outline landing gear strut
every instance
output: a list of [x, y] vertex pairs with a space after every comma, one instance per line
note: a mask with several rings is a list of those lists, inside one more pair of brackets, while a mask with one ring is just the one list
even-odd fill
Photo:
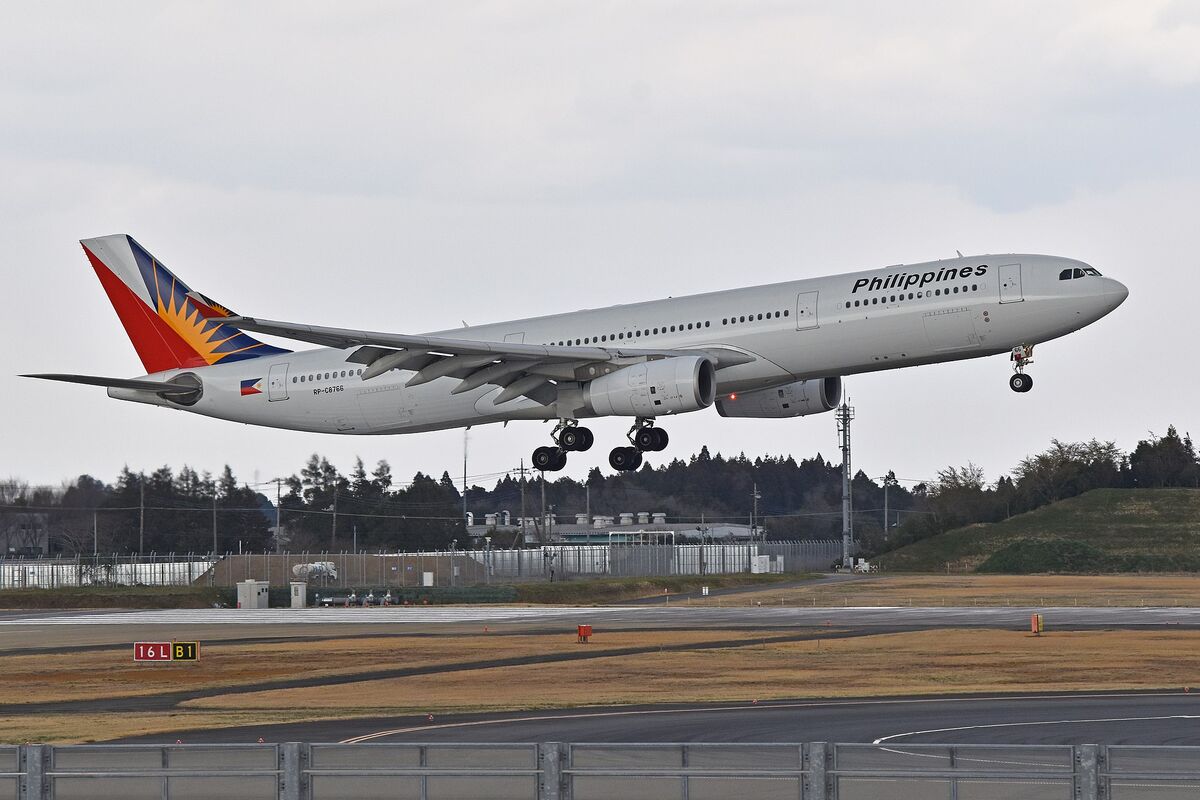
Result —
[[566, 466], [568, 452], [574, 451], [581, 452], [588, 450], [594, 442], [594, 436], [590, 429], [579, 426], [576, 420], [562, 419], [551, 434], [556, 446], [552, 447], [545, 446], [535, 449], [532, 458], [533, 468], [543, 471], [560, 471]]
[[656, 452], [664, 450], [670, 441], [666, 431], [660, 428], [653, 427], [654, 419], [638, 417], [627, 436], [633, 447], [619, 447], [611, 450], [609, 460], [610, 466], [619, 471], [630, 471], [638, 469], [642, 464], [642, 452]]
[[1013, 364], [1014, 373], [1009, 380], [1010, 387], [1014, 392], [1023, 393], [1030, 391], [1033, 386], [1032, 376], [1025, 374], [1024, 370], [1027, 365], [1032, 363], [1033, 345], [1021, 345], [1013, 348], [1011, 358]]

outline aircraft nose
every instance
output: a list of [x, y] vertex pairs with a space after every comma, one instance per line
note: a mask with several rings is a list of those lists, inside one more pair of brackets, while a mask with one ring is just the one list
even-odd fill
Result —
[[1105, 295], [1114, 309], [1124, 302], [1127, 298], [1129, 293], [1127, 287], [1120, 282], [1112, 279], [1107, 279], [1109, 284]]

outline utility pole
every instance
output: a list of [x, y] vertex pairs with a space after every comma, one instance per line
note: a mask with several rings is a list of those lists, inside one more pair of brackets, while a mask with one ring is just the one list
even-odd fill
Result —
[[758, 536], [757, 534], [758, 500], [762, 498], [757, 489], [756, 483], [754, 483], [752, 491], [752, 502], [753, 502], [751, 518], [751, 534], [752, 540], [757, 540]]
[[882, 479], [884, 492], [883, 518], [884, 524], [884, 534], [885, 540], [888, 536], [890, 531], [889, 510], [888, 503], [889, 476], [885, 475]]
[[139, 546], [138, 550], [139, 556], [143, 554], [144, 548], [144, 514], [145, 508], [144, 485], [144, 473], [139, 473]]
[[98, 513], [95, 509], [93, 512], [93, 554], [94, 556], [98, 555]]
[[282, 479], [277, 478], [273, 480], [276, 484], [277, 492], [275, 508], [276, 512], [275, 540], [276, 542], [276, 552], [279, 553], [281, 548], [280, 540], [281, 534], [281, 485]]
[[462, 495], [463, 513], [462, 515], [464, 527], [467, 523], [467, 488], [468, 484], [467, 471], [468, 449], [468, 435], [469, 427], [464, 429], [463, 466], [463, 488]]
[[215, 490], [212, 500], [212, 523], [213, 545], [212, 553], [215, 558], [217, 553], [218, 543], [217, 518], [217, 496]]
[[848, 569], [853, 567], [851, 553], [852, 530], [851, 465], [851, 450], [850, 423], [854, 416], [854, 409], [845, 402], [837, 409], [837, 426], [841, 444], [843, 481], [842, 494], [843, 567]]
[[526, 495], [525, 491], [526, 487], [525, 474], [525, 470], [522, 459], [520, 463], [521, 512], [521, 520], [520, 524], [521, 534], [521, 545], [523, 546], [526, 540], [526, 520], [527, 516], [526, 505]]
[[330, 553], [334, 552], [336, 537], [337, 509], [338, 490], [335, 484], [335, 490], [332, 508], [332, 517], [331, 540]]
[[591, 523], [590, 506], [590, 485], [585, 483], [585, 508], [587, 519], [589, 524]]
[[548, 537], [546, 534], [546, 524], [547, 520], [546, 515], [545, 484], [545, 472], [542, 470], [540, 483], [541, 485], [541, 519], [540, 524], [541, 534], [540, 539], [543, 544], [548, 543]]

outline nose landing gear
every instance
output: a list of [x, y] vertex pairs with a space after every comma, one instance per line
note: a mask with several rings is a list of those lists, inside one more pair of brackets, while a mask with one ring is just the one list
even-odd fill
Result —
[[1027, 365], [1032, 363], [1033, 345], [1022, 345], [1012, 348], [1011, 359], [1013, 363], [1014, 374], [1010, 377], [1009, 382], [1010, 387], [1014, 392], [1023, 393], [1030, 391], [1033, 386], [1032, 376], [1025, 374], [1024, 370]]

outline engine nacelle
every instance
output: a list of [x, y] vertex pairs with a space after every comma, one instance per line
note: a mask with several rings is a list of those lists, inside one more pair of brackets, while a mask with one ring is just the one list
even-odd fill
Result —
[[700, 410], [714, 404], [716, 390], [715, 367], [710, 358], [698, 357], [674, 357], [634, 364], [590, 381], [585, 388], [586, 401], [593, 412], [602, 416], [612, 415], [649, 417]]
[[741, 418], [789, 418], [830, 411], [839, 405], [842, 393], [841, 377], [836, 377], [795, 382], [781, 387], [736, 393], [716, 401], [717, 411], [722, 417]]

